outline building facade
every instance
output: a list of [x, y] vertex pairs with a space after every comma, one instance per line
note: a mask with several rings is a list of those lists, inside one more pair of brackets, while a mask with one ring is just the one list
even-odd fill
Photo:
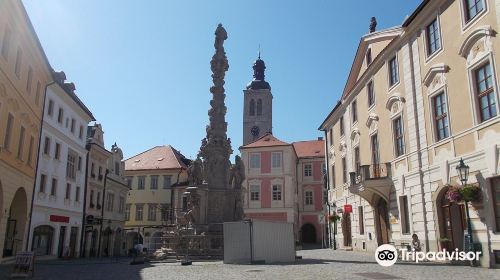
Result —
[[167, 146], [158, 146], [125, 160], [125, 174], [130, 190], [126, 199], [125, 212], [126, 250], [132, 249], [135, 244], [142, 243], [149, 251], [153, 251], [161, 247], [161, 230], [163, 226], [175, 223], [175, 212], [183, 209], [174, 209], [173, 205], [178, 205], [182, 206], [184, 201], [187, 209], [187, 201], [185, 201], [185, 196], [179, 195], [184, 190], [177, 188], [178, 195], [173, 195], [173, 189], [177, 186], [187, 186], [187, 167], [191, 162], [178, 151], [169, 145]]
[[85, 160], [87, 153], [86, 146], [86, 128], [89, 122], [95, 120], [92, 114], [76, 95], [73, 83], [66, 83], [64, 72], [53, 73], [55, 83], [47, 87], [42, 128], [42, 145], [38, 155], [37, 176], [29, 236], [30, 248], [38, 255], [46, 255], [60, 257], [73, 257], [78, 256], [81, 230], [82, 230], [83, 201], [86, 169]]
[[461, 186], [455, 169], [461, 158], [471, 167], [468, 183], [481, 186], [482, 202], [469, 204], [474, 241], [483, 253], [480, 262], [482, 266], [497, 266], [500, 253], [499, 217], [500, 211], [497, 195], [500, 191], [497, 177], [500, 136], [499, 131], [497, 74], [496, 53], [500, 45], [497, 37], [493, 36], [499, 28], [499, 2], [490, 0], [474, 1], [424, 1], [404, 22], [402, 26], [378, 31], [373, 27], [370, 33], [362, 37], [341, 99], [320, 127], [327, 137], [327, 153], [326, 158], [331, 199], [341, 213], [344, 205], [352, 205], [352, 213], [343, 213], [338, 238], [340, 247], [374, 251], [380, 244], [393, 243], [397, 246], [405, 246], [410, 243], [412, 234], [417, 234], [425, 251], [464, 249], [464, 232], [467, 226], [463, 203], [450, 202], [445, 195], [450, 185]]
[[51, 80], [51, 69], [49, 64], [21, 1], [0, 1], [0, 8], [0, 173], [0, 241], [1, 259], [15, 255], [19, 251], [26, 250], [29, 221], [37, 160], [45, 87]]

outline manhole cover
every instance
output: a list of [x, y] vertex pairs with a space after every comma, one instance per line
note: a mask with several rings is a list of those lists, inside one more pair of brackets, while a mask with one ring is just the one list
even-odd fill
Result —
[[370, 273], [354, 273], [357, 275], [368, 278], [369, 279], [403, 279], [401, 278], [393, 275], [382, 273], [377, 272], [374, 272]]
[[245, 272], [262, 272], [265, 270], [248, 270]]

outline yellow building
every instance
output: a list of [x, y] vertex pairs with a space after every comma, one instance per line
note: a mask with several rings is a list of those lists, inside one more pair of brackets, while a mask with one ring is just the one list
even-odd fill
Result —
[[169, 146], [158, 146], [130, 158], [125, 161], [125, 175], [129, 184], [130, 190], [126, 199], [125, 214], [126, 248], [130, 249], [139, 242], [151, 251], [159, 248], [160, 244], [161, 226], [173, 223], [173, 209], [172, 205], [179, 205], [173, 201], [172, 188], [176, 186], [187, 185], [187, 167], [191, 161], [183, 156], [179, 151], [168, 145]]
[[379, 31], [373, 30], [362, 37], [341, 99], [319, 128], [325, 132], [328, 141], [327, 162], [331, 199], [342, 213], [343, 205], [352, 205], [353, 213], [343, 213], [338, 242], [341, 247], [373, 251], [379, 244], [390, 243], [402, 248], [411, 242], [412, 234], [417, 234], [425, 251], [464, 249], [464, 233], [467, 229], [464, 203], [450, 202], [445, 195], [451, 185], [461, 186], [456, 169], [461, 157], [470, 168], [468, 183], [480, 186], [483, 201], [469, 205], [474, 244], [484, 252], [480, 262], [482, 266], [498, 266], [500, 258], [500, 184], [499, 173], [500, 121], [496, 54], [500, 49], [500, 42], [497, 36], [500, 20], [499, 1], [490, 0], [464, 1], [424, 0], [401, 26]]
[[46, 86], [51, 80], [51, 70], [49, 64], [22, 3], [17, 1], [0, 1], [0, 212], [0, 247], [2, 254], [0, 260], [25, 249], [31, 205], [37, 159], [37, 155], [41, 126], [41, 120]]

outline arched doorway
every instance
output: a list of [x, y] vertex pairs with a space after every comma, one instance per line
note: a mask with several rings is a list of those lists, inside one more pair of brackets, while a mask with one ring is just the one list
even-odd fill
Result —
[[104, 230], [103, 235], [102, 248], [102, 256], [107, 257], [111, 256], [110, 255], [111, 245], [112, 233], [113, 233], [111, 229], [108, 227]]
[[48, 225], [40, 225], [42, 226], [35, 227], [33, 233], [32, 246], [32, 250], [38, 255], [50, 255], [52, 252], [52, 248], [54, 233], [54, 228]]
[[388, 244], [389, 242], [389, 222], [387, 202], [382, 198], [379, 197], [377, 202], [376, 205], [376, 225], [377, 241], [379, 246], [383, 244]]
[[113, 256], [118, 257], [116, 256], [121, 256], [121, 246], [123, 238], [123, 231], [119, 228], [115, 230], [115, 238], [113, 248]]
[[25, 235], [25, 229], [27, 218], [27, 198], [25, 190], [23, 188], [19, 188], [16, 192], [10, 206], [5, 235], [3, 257], [13, 256], [19, 251], [23, 251], [23, 242]]
[[301, 228], [301, 233], [302, 243], [315, 243], [317, 242], [316, 237], [316, 229], [314, 226], [314, 225], [307, 223], [309, 224], [304, 224]]
[[449, 188], [444, 188], [438, 197], [437, 205], [439, 213], [439, 221], [441, 249], [445, 249], [448, 251], [453, 251], [456, 249], [463, 252], [464, 235], [464, 231], [466, 228], [464, 205], [451, 202], [447, 199], [445, 195]]
[[132, 250], [136, 244], [144, 244], [143, 242], [143, 238], [139, 233], [134, 231], [134, 232], [131, 231], [126, 234], [126, 242], [127, 254], [130, 255], [132, 251]]

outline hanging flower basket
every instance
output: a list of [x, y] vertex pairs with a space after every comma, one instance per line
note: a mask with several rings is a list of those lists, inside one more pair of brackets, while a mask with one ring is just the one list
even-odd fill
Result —
[[335, 214], [333, 214], [328, 217], [329, 221], [333, 223], [334, 222], [338, 221], [342, 218], [341, 217]]
[[450, 201], [451, 202], [460, 202], [463, 200], [460, 190], [457, 186], [449, 185], [448, 184], [448, 189], [445, 195], [446, 199]]
[[478, 185], [474, 185], [468, 184], [463, 186], [459, 189], [461, 197], [464, 201], [473, 202], [480, 202], [482, 197], [481, 189]]

